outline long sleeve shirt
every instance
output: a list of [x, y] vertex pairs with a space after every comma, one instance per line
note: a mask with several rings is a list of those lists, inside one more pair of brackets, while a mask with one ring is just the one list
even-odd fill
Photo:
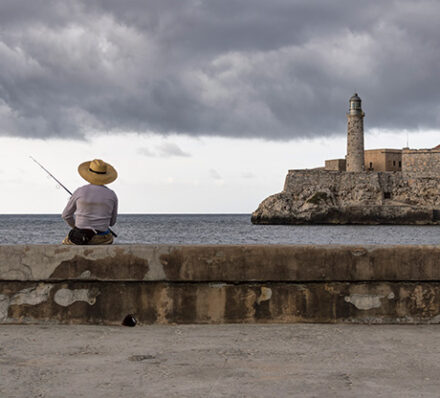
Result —
[[74, 227], [101, 231], [105, 231], [116, 223], [118, 206], [118, 199], [114, 191], [105, 186], [101, 185], [89, 184], [76, 189], [67, 204], [62, 214], [62, 218], [73, 228]]

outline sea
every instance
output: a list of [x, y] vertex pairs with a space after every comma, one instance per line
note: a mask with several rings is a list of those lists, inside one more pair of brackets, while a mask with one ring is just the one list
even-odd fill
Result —
[[[440, 226], [394, 226], [386, 225], [372, 226], [350, 225], [314, 225], [300, 226], [278, 225], [253, 225], [250, 220], [251, 214], [119, 214], [117, 224], [112, 228], [118, 236], [114, 242], [118, 244], [264, 244], [343, 244], [356, 245], [363, 244], [386, 245], [414, 245], [423, 244], [436, 245], [440, 243]], [[45, 215], [0, 215], [0, 244], [59, 244], [70, 230], [58, 213]]]

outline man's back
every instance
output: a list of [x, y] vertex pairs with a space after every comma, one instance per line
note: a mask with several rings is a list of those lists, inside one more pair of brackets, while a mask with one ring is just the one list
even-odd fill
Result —
[[[89, 184], [76, 189], [63, 212], [62, 216], [69, 225], [84, 229], [91, 229], [101, 231], [105, 231], [116, 222], [118, 201], [116, 194], [110, 189], [103, 185]], [[72, 217], [75, 213], [75, 218]]]

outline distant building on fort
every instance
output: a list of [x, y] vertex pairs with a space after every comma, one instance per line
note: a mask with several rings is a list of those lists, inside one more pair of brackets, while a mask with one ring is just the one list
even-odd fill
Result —
[[326, 160], [324, 169], [331, 171], [361, 172], [365, 171], [384, 172], [401, 172], [407, 175], [414, 175], [422, 177], [440, 177], [440, 145], [430, 149], [412, 149], [408, 148], [398, 149], [390, 149], [388, 148], [364, 150], [364, 142], [363, 119], [366, 114], [362, 111], [360, 98], [356, 93], [349, 99], [349, 111], [347, 114], [348, 121], [347, 134], [347, 154], [345, 159], [338, 159]]
[[[364, 171], [402, 171], [402, 149], [386, 149], [376, 149], [364, 150]], [[325, 160], [325, 170], [342, 171], [346, 171], [346, 159]]]

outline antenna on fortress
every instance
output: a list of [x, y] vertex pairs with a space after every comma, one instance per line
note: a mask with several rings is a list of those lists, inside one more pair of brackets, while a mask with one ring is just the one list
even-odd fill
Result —
[[406, 134], [407, 138], [406, 143], [406, 148], [409, 148], [409, 134], [407, 130]]

